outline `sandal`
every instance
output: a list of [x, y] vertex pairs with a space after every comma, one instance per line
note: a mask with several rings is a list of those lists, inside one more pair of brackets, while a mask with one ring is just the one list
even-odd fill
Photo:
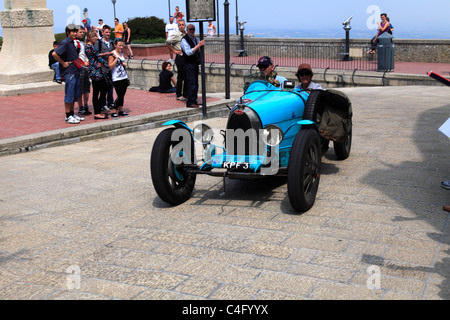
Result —
[[100, 117], [96, 115], [95, 114], [94, 119], [99, 120], [103, 120], [108, 119], [108, 116], [106, 114], [102, 117]]

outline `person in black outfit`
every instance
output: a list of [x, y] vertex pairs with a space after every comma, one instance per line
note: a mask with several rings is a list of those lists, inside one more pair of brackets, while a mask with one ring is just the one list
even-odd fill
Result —
[[200, 59], [200, 48], [204, 46], [205, 42], [204, 40], [200, 40], [195, 37], [195, 26], [191, 24], [187, 28], [187, 35], [182, 38], [181, 45], [182, 49], [185, 60], [185, 68], [187, 88], [187, 102], [186, 106], [189, 108], [198, 108], [199, 106], [197, 102], [198, 92], [199, 84], [198, 86], [199, 64], [201, 63]]
[[[109, 56], [114, 49], [114, 41], [110, 39], [111, 31], [111, 27], [107, 25], [104, 25], [102, 31], [103, 36], [100, 40], [99, 38], [94, 45], [98, 52], [100, 57], [101, 57], [107, 61]], [[105, 107], [107, 103], [108, 110], [105, 108], [106, 111], [109, 111], [109, 109], [114, 109], [114, 100], [113, 93], [114, 89], [108, 90], [106, 101], [102, 102]], [[112, 76], [108, 64], [102, 66], [102, 71], [109, 76], [112, 82]]]
[[55, 71], [54, 79], [52, 80], [60, 84], [62, 83], [62, 81], [59, 68], [59, 62], [56, 61], [52, 54], [53, 54], [54, 50], [60, 45], [60, 42], [56, 41], [54, 41], [53, 44], [53, 48], [49, 53], [48, 57], [49, 57], [49, 68]]
[[[175, 93], [177, 89], [176, 86], [176, 82], [174, 78], [174, 74], [170, 71], [172, 70], [172, 65], [169, 61], [165, 61], [162, 65], [162, 71], [159, 76], [159, 81], [160, 83], [158, 88], [158, 92], [161, 93]], [[173, 84], [174, 86], [171, 85]]]

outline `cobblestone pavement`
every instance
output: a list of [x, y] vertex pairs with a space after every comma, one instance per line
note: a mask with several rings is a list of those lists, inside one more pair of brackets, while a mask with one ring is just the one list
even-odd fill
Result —
[[[450, 299], [450, 251], [449, 214], [441, 208], [450, 204], [450, 191], [440, 188], [440, 181], [450, 179], [450, 140], [437, 130], [450, 115], [449, 89], [444, 87], [342, 88], [353, 101], [354, 123], [352, 154], [346, 161], [336, 161], [332, 147], [323, 159], [322, 175], [316, 203], [310, 211], [298, 216], [290, 207], [284, 178], [253, 181], [227, 180], [227, 195], [222, 195], [222, 180], [214, 177], [198, 176], [194, 195], [186, 204], [170, 208], [157, 197], [151, 182], [149, 163], [152, 145], [161, 128], [13, 155], [0, 157], [0, 299], [151, 299], [174, 300], [212, 299], [291, 300], [314, 299]], [[225, 118], [208, 119], [215, 128], [225, 128]]]

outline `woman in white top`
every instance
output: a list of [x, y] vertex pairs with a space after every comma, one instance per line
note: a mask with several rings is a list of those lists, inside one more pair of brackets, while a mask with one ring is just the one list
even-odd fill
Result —
[[209, 20], [209, 24], [207, 28], [207, 37], [214, 37], [215, 33], [216, 33], [216, 29], [211, 20], [210, 22]]
[[115, 44], [115, 50], [112, 51], [109, 57], [109, 66], [111, 70], [112, 74], [112, 79], [113, 83], [117, 96], [117, 98], [114, 103], [115, 107], [112, 112], [111, 117], [116, 119], [120, 116], [128, 116], [130, 115], [123, 111], [124, 99], [127, 89], [129, 85], [129, 81], [127, 73], [125, 69], [126, 67], [125, 59], [122, 53], [125, 46], [123, 40], [119, 39], [116, 39]]

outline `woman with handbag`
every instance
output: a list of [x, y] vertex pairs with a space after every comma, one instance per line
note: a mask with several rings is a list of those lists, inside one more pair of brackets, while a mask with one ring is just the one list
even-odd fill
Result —
[[88, 70], [90, 77], [92, 81], [93, 93], [92, 99], [94, 110], [94, 119], [99, 120], [103, 120], [108, 119], [107, 114], [102, 114], [102, 101], [105, 101], [107, 92], [113, 87], [107, 75], [104, 74], [102, 70], [102, 65], [107, 65], [108, 62], [103, 59], [99, 54], [98, 50], [96, 49], [94, 45], [98, 38], [98, 33], [94, 30], [92, 30], [87, 33], [86, 38], [86, 45], [85, 52], [89, 62]]
[[117, 96], [117, 98], [114, 103], [116, 109], [113, 109], [111, 115], [112, 118], [116, 119], [120, 116], [129, 116], [129, 114], [123, 111], [124, 102], [124, 98], [128, 87], [130, 83], [126, 70], [125, 71], [126, 66], [125, 59], [122, 53], [124, 49], [125, 45], [123, 39], [116, 39], [115, 44], [115, 50], [112, 51], [109, 57], [109, 66], [112, 72], [112, 79], [113, 83]]

